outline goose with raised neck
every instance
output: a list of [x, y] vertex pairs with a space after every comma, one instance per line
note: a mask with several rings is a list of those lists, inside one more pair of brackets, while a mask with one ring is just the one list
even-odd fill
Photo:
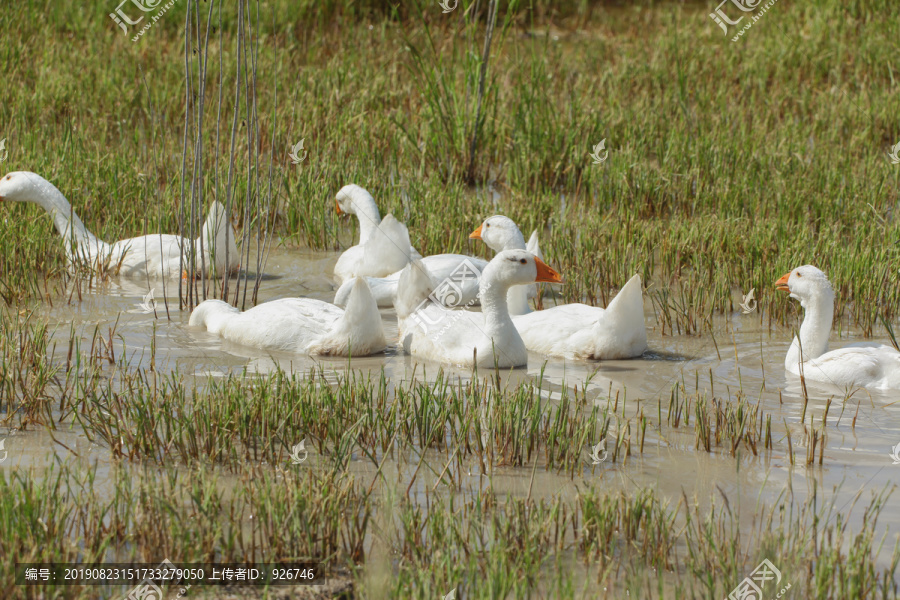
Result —
[[126, 239], [110, 244], [101, 240], [89, 231], [60, 190], [46, 179], [33, 172], [20, 171], [8, 173], [0, 181], [0, 201], [33, 202], [46, 210], [64, 241], [66, 254], [71, 263], [78, 262], [95, 270], [103, 270], [128, 277], [162, 277], [181, 274], [183, 270], [190, 267], [192, 251], [196, 269], [206, 266], [210, 275], [224, 275], [226, 271], [235, 272], [239, 267], [239, 256], [235, 242], [235, 234], [228, 220], [226, 210], [219, 202], [213, 202], [207, 219], [202, 226], [200, 236], [196, 241], [174, 235], [159, 234]]
[[[528, 251], [543, 260], [538, 241], [538, 235], [536, 229], [527, 244], [521, 231], [513, 220], [503, 215], [495, 215], [484, 220], [482, 224], [469, 235], [469, 239], [479, 239], [496, 252], [515, 249]], [[510, 315], [523, 315], [532, 311], [528, 299], [537, 297], [537, 289], [534, 283], [522, 286], [514, 286], [509, 289], [507, 299]]]
[[375, 200], [367, 190], [356, 184], [348, 184], [341, 188], [335, 196], [335, 205], [337, 214], [357, 215], [360, 231], [360, 244], [364, 244], [374, 234], [381, 222], [381, 215]]
[[433, 277], [433, 288], [439, 288], [444, 281], [459, 276], [463, 284], [445, 299], [453, 305], [464, 305], [477, 301], [478, 289], [477, 279], [467, 277], [468, 271], [481, 271], [488, 262], [471, 256], [447, 253], [423, 257], [410, 245], [408, 228], [390, 214], [382, 220], [377, 206], [371, 194], [359, 185], [349, 184], [340, 189], [334, 198], [337, 214], [357, 215], [360, 228], [360, 242], [344, 251], [338, 259], [333, 270], [339, 286], [333, 301], [339, 306], [345, 306], [350, 290], [349, 281], [354, 277], [365, 276], [379, 307], [389, 307], [393, 305], [401, 270], [412, 260], [422, 259]]
[[428, 300], [431, 278], [421, 261], [414, 261], [401, 274], [396, 304], [403, 348], [412, 355], [464, 368], [474, 366], [507, 368], [527, 365], [527, 349], [508, 311], [507, 292], [510, 287], [539, 281], [560, 282], [560, 275], [528, 251], [522, 250], [510, 250], [499, 253], [482, 272], [479, 286], [482, 311], [449, 310]]
[[[510, 313], [517, 329], [529, 351], [562, 358], [595, 360], [633, 358], [641, 356], [647, 349], [647, 338], [644, 320], [641, 278], [635, 274], [604, 309], [579, 303], [559, 305], [539, 311], [531, 311], [521, 287], [510, 289]], [[509, 245], [524, 245], [524, 237], [516, 224], [506, 216], [496, 215], [487, 219], [469, 236], [482, 240], [495, 250]], [[531, 234], [534, 245], [528, 244], [529, 250], [540, 254], [535, 234]]]
[[799, 300], [805, 313], [798, 336], [794, 337], [785, 358], [785, 369], [796, 375], [802, 375], [807, 379], [837, 386], [845, 390], [857, 387], [865, 387], [887, 389], [900, 389], [900, 352], [891, 346], [869, 342], [853, 344], [828, 352], [828, 340], [833, 322], [835, 293], [831, 283], [823, 272], [813, 265], [803, 265], [785, 274], [775, 282], [775, 289], [788, 292], [791, 298]]

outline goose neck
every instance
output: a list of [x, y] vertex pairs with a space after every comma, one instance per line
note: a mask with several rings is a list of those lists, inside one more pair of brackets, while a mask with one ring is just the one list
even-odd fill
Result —
[[804, 362], [818, 357], [828, 351], [828, 340], [833, 319], [834, 307], [834, 294], [832, 290], [823, 290], [808, 299], [800, 302], [805, 312], [803, 321], [800, 328], [799, 339], [795, 338], [788, 355], [786, 363], [795, 363]]
[[511, 233], [503, 239], [499, 248], [495, 248], [495, 251], [500, 252], [508, 250], [526, 250], [527, 246], [521, 231], [517, 230], [515, 232]]
[[486, 333], [491, 336], [504, 333], [510, 330], [515, 331], [515, 327], [509, 313], [507, 298], [509, 286], [501, 283], [491, 276], [491, 271], [486, 270], [482, 277], [479, 289], [479, 295], [486, 328]]
[[73, 211], [71, 205], [60, 191], [54, 186], [48, 182], [42, 182], [36, 188], [31, 200], [44, 208], [51, 217], [59, 233], [68, 241], [74, 236], [76, 241], [81, 242], [90, 236], [80, 218]]
[[359, 221], [360, 231], [360, 243], [367, 241], [379, 227], [381, 220], [379, 209], [372, 198], [366, 195], [358, 195], [354, 200], [354, 209]]

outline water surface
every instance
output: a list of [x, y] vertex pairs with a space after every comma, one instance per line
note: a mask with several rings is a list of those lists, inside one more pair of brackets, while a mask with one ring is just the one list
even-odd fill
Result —
[[[611, 493], [653, 487], [674, 504], [685, 495], [704, 504], [715, 494], [723, 494], [751, 528], [750, 515], [758, 502], [802, 501], [811, 495], [834, 500], [837, 509], [848, 509], [857, 495], [862, 506], [877, 492], [894, 485], [900, 468], [890, 457], [891, 448], [900, 442], [900, 392], [857, 391], [845, 402], [843, 391], [810, 383], [806, 422], [820, 426], [827, 401], [831, 399], [822, 466], [804, 466], [806, 451], [801, 420], [804, 401], [798, 379], [786, 373], [782, 364], [791, 338], [790, 328], [763, 325], [769, 321], [761, 313], [720, 315], [712, 320], [712, 335], [694, 336], [660, 335], [652, 305], [645, 303], [650, 351], [641, 359], [597, 362], [555, 360], [532, 355], [527, 368], [503, 374], [509, 384], [542, 380], [541, 393], [552, 403], [564, 387], [586, 389], [589, 397], [602, 407], [618, 396], [618, 413], [631, 418], [641, 409], [652, 417], [642, 453], [638, 452], [634, 434], [631, 456], [591, 466], [585, 447], [585, 467], [575, 478], [541, 469], [526, 467], [497, 467], [490, 476], [495, 490], [525, 497], [574, 497], [586, 479]], [[82, 301], [39, 306], [37, 314], [50, 320], [58, 354], [63, 361], [72, 329], [87, 349], [96, 328], [105, 338], [113, 327], [117, 356], [125, 356], [132, 367], [150, 367], [150, 341], [156, 343], [155, 368], [164, 372], [175, 371], [199, 381], [245, 371], [263, 375], [277, 368], [301, 373], [317, 366], [339, 373], [350, 368], [378, 373], [383, 369], [394, 384], [414, 378], [435, 379], [440, 365], [418, 361], [391, 348], [381, 356], [352, 359], [325, 359], [248, 349], [187, 326], [189, 314], [172, 309], [166, 317], [160, 288], [154, 291], [160, 307], [156, 315], [144, 313], [139, 306], [149, 287], [145, 284], [115, 281], [82, 293]], [[682, 380], [689, 391], [698, 389], [732, 400], [741, 392], [772, 417], [774, 450], [755, 456], [743, 445], [735, 458], [723, 447], [708, 453], [695, 448], [693, 426], [677, 428], [655, 425], [658, 411], [665, 417], [672, 386]], [[260, 302], [284, 297], [303, 296], [330, 301], [336, 288], [329, 274], [338, 253], [273, 250], [260, 291]], [[0, 470], [47, 465], [54, 454], [68, 455], [71, 447], [83, 460], [100, 463], [100, 475], [113, 464], [107, 449], [90, 444], [81, 430], [64, 430], [54, 433], [57, 443], [43, 430], [9, 434], [6, 443], [9, 459], [0, 464]], [[886, 567], [900, 523], [900, 510], [883, 511], [878, 532], [889, 536], [878, 562]], [[420, 500], [437, 482], [433, 473], [419, 473], [412, 491]], [[832, 349], [860, 340], [857, 330], [844, 323], [842, 337], [832, 333]], [[463, 478], [463, 491], [483, 489], [484, 476], [476, 470]], [[410, 479], [415, 465], [388, 461], [384, 469]], [[391, 310], [381, 311], [389, 340], [397, 337], [397, 321]], [[361, 474], [374, 474], [374, 465], [359, 456], [351, 468]], [[790, 428], [796, 465], [791, 466], [787, 450], [786, 431]], [[447, 456], [430, 450], [437, 472], [447, 462]], [[860, 527], [861, 510], [856, 510], [849, 522], [856, 532]], [[471, 372], [448, 369], [456, 377], [471, 378]]]

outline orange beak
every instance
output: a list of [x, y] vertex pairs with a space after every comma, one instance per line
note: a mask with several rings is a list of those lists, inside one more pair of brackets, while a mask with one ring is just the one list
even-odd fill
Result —
[[790, 289], [788, 285], [788, 280], [792, 272], [785, 273], [781, 278], [776, 281], [775, 286], [777, 290], [790, 292]]
[[335, 201], [336, 213], [340, 215], [341, 214], [343, 214], [343, 212], [337, 199], [335, 199]]
[[470, 240], [471, 239], [481, 239], [482, 233], [482, 225], [479, 225], [479, 227], [469, 235]]
[[537, 282], [562, 283], [561, 276], [553, 269], [537, 257], [534, 258], [537, 269], [537, 276], [535, 280]]

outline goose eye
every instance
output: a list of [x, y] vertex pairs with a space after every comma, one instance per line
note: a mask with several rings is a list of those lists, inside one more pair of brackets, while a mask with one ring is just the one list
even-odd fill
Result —
[[521, 258], [519, 262], [524, 265], [527, 262], [526, 259], [523, 258], [522, 260]]
[[796, 275], [798, 278], [803, 276], [802, 275], [802, 274], [798, 272], [797, 271]]
[[490, 224], [489, 223], [485, 223], [485, 227], [488, 228], [490, 227]]

